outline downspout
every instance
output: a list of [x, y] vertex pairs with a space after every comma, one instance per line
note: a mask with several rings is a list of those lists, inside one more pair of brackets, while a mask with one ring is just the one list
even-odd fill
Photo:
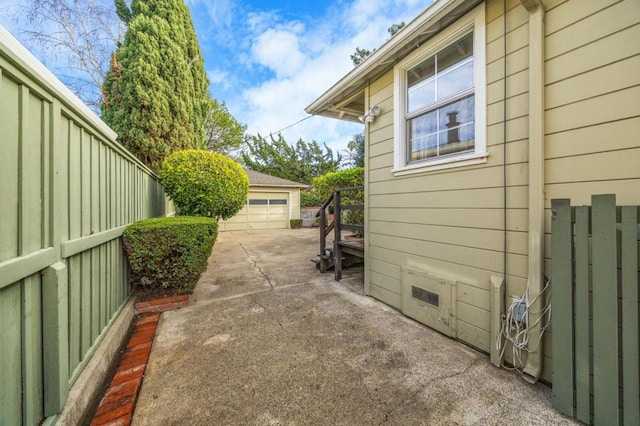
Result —
[[531, 303], [528, 308], [529, 334], [529, 354], [523, 372], [523, 378], [533, 384], [540, 378], [543, 367], [543, 345], [541, 333], [542, 314], [544, 297], [542, 293], [544, 286], [544, 197], [545, 183], [544, 163], [545, 157], [544, 142], [545, 124], [544, 119], [545, 109], [545, 62], [545, 8], [542, 0], [519, 0], [529, 13], [529, 169], [528, 252], [528, 299]]

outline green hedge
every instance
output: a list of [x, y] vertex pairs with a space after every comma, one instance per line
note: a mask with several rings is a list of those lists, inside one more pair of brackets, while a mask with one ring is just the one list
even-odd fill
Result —
[[218, 223], [216, 219], [200, 217], [180, 216], [176, 217], [147, 219], [136, 222], [126, 228], [123, 235], [124, 243], [124, 249], [127, 255], [131, 271], [130, 277], [133, 284], [141, 287], [146, 291], [152, 291], [160, 288], [173, 290], [176, 294], [190, 293], [207, 265], [207, 260], [217, 237]]
[[305, 191], [301, 191], [300, 195], [301, 199], [300, 203], [301, 207], [312, 207], [321, 206], [325, 200], [320, 197], [316, 194], [311, 192]]
[[[313, 179], [313, 186], [314, 192], [325, 200], [337, 189], [364, 186], [364, 167], [356, 167], [349, 169], [335, 172], [331, 172]], [[364, 212], [359, 210], [343, 211], [342, 223], [364, 225]], [[364, 204], [364, 190], [352, 191], [344, 192], [341, 200], [343, 204]]]
[[[324, 201], [337, 189], [344, 188], [362, 186], [364, 185], [364, 167], [356, 167], [349, 169], [335, 172], [331, 172], [313, 179], [313, 187], [314, 193]], [[347, 193], [353, 203], [362, 203], [364, 200], [364, 192], [361, 191]]]

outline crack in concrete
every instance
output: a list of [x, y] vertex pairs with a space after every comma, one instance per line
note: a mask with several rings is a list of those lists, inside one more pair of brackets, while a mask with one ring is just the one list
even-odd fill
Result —
[[263, 276], [267, 281], [272, 290], [276, 290], [270, 278], [264, 271], [259, 265], [258, 267], [257, 261], [254, 256], [251, 256], [247, 250], [243, 245], [242, 243], [238, 243], [246, 255], [250, 260], [252, 263], [252, 267], [258, 270]]
[[278, 325], [284, 332], [289, 333], [289, 331], [273, 312], [266, 306], [257, 300], [257, 296], [255, 295], [251, 295], [250, 297], [252, 302], [262, 308], [272, 320], [274, 320]]
[[461, 371], [460, 371], [434, 378], [423, 384], [408, 398], [402, 401], [401, 401], [385, 413], [385, 418], [383, 423], [386, 423], [392, 414], [398, 407], [404, 403], [409, 400], [414, 400], [429, 386], [433, 383], [436, 382], [452, 378], [466, 374], [469, 369], [478, 364], [481, 360], [477, 358], [474, 360]]

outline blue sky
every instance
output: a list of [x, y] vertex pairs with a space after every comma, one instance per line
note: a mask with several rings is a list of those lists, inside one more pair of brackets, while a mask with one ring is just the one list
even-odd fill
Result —
[[[231, 113], [241, 122], [247, 125], [249, 133], [267, 135], [307, 117], [304, 108], [353, 68], [350, 56], [357, 47], [372, 49], [381, 45], [389, 36], [386, 29], [394, 23], [410, 21], [429, 5], [432, 1], [404, 0], [267, 1], [251, 0], [184, 0], [190, 9], [205, 61], [205, 66], [211, 82], [210, 90], [214, 98], [225, 101]], [[362, 132], [362, 125], [321, 117], [314, 117], [281, 132], [288, 142], [293, 143], [300, 138], [325, 143], [335, 150], [343, 150], [353, 134]], [[27, 43], [20, 31], [24, 24], [7, 18], [7, 11], [29, 0], [2, 0], [6, 5], [0, 17], [0, 23], [41, 59], [39, 52]], [[56, 63], [46, 62], [56, 73]]]

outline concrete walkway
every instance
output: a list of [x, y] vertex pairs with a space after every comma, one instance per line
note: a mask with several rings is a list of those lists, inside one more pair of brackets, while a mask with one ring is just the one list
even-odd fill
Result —
[[133, 419], [133, 425], [366, 425], [558, 425], [575, 423], [553, 411], [550, 402], [550, 389], [543, 385], [530, 386], [514, 373], [493, 367], [485, 354], [477, 352], [405, 317], [382, 303], [362, 295], [362, 269], [347, 269], [342, 283], [333, 282], [333, 274], [319, 274], [310, 260], [317, 252], [317, 229], [232, 232], [221, 232], [209, 262], [209, 267], [196, 288], [191, 306], [162, 314]]

